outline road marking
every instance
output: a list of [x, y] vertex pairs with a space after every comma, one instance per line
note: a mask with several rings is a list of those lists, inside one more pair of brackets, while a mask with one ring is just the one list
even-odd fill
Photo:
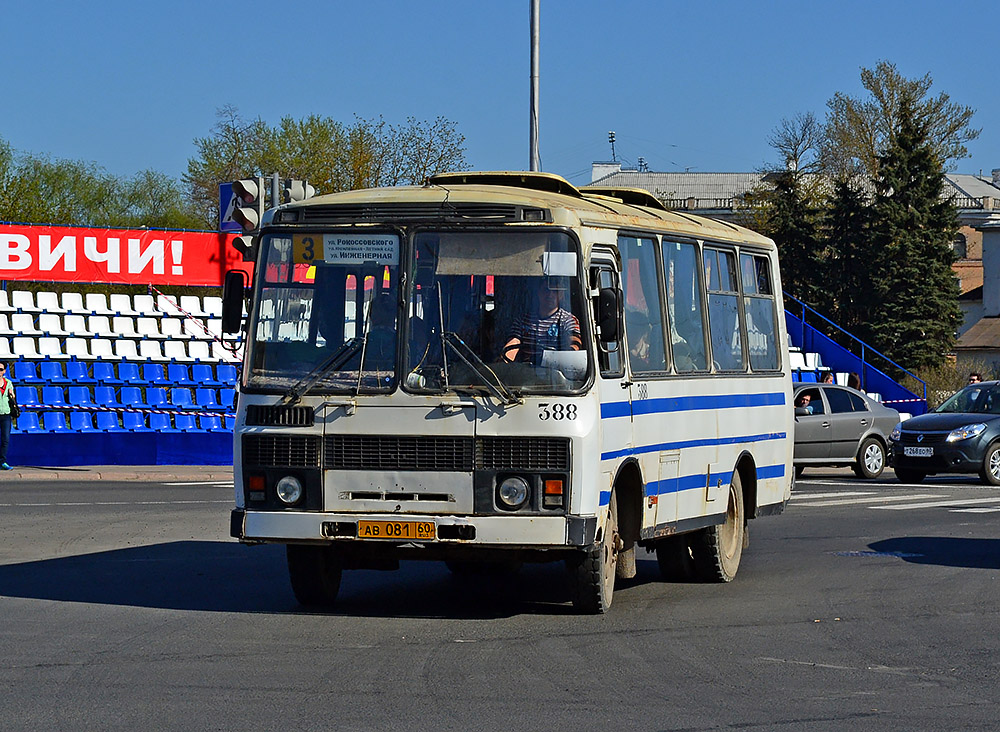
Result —
[[165, 482], [161, 485], [172, 486], [200, 486], [205, 485], [223, 487], [231, 487], [235, 484], [231, 481], [228, 482], [224, 481], [203, 481], [199, 482]]
[[906, 510], [926, 508], [946, 507], [955, 506], [969, 506], [977, 504], [1000, 503], [1000, 497], [995, 498], [973, 499], [956, 499], [914, 504], [900, 505], [894, 505], [872, 506], [869, 508], [884, 510]]
[[0, 503], [0, 507], [75, 507], [98, 506], [125, 506], [148, 505], [174, 505], [197, 504], [231, 504], [232, 500], [177, 500], [175, 501], [127, 501], [105, 502], [61, 502], [39, 503]]
[[790, 499], [814, 499], [829, 498], [851, 496], [864, 496], [875, 495], [874, 491], [858, 492], [845, 492], [813, 493], [793, 493]]
[[1000, 507], [974, 507], [972, 508], [951, 509], [951, 512], [974, 513], [987, 513], [1000, 512]]
[[[881, 503], [938, 498], [943, 498], [943, 496], [936, 494], [909, 494], [911, 495], [889, 496], [881, 496], [865, 498], [852, 498], [841, 500], [829, 500], [814, 502], [810, 501], [802, 504], [803, 506], [816, 507]], [[874, 508], [879, 506], [870, 506]]]

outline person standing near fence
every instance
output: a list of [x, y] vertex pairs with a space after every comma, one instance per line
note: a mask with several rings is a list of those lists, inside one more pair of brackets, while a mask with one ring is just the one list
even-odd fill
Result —
[[12, 470], [11, 466], [7, 462], [7, 453], [13, 420], [13, 412], [15, 408], [14, 385], [7, 377], [7, 364], [0, 361], [0, 470]]

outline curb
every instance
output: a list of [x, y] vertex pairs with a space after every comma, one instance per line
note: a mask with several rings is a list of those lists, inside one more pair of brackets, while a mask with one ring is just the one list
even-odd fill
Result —
[[115, 482], [132, 481], [141, 482], [184, 481], [201, 482], [206, 481], [233, 482], [233, 471], [231, 467], [221, 466], [78, 466], [68, 467], [16, 466], [10, 471], [0, 472], [0, 481], [42, 481], [89, 482], [104, 481]]

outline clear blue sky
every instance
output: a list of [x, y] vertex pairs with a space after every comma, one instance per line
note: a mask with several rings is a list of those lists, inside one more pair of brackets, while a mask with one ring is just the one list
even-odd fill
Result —
[[[529, 0], [384, 0], [311, 2], [105, 1], [86, 3], [53, 0], [41, 3], [7, 3], [0, 18], [0, 43], [6, 62], [0, 85], [0, 137], [20, 151], [95, 162], [115, 174], [127, 175], [149, 168], [180, 177], [194, 152], [193, 139], [210, 134], [219, 107], [233, 103], [245, 118], [260, 117], [273, 124], [283, 116], [325, 115], [345, 122], [382, 115], [390, 122], [445, 116], [466, 136], [467, 162], [476, 169], [524, 169], [528, 168]], [[652, 170], [749, 171], [775, 159], [765, 139], [781, 119], [807, 110], [825, 116], [825, 102], [837, 91], [860, 95], [859, 69], [889, 59], [909, 78], [931, 73], [935, 89], [977, 110], [973, 125], [984, 130], [957, 172], [987, 174], [1000, 166], [999, 11], [994, 2], [854, 1], [693, 2], [542, 0], [540, 142], [543, 169], [582, 184], [590, 180], [590, 162], [610, 158], [607, 131], [616, 130], [618, 158], [634, 164], [641, 155]]]

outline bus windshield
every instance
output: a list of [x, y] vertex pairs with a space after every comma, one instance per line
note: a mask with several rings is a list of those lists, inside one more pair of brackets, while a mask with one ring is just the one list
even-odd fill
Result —
[[248, 387], [284, 389], [298, 397], [309, 390], [358, 393], [389, 391], [395, 388], [399, 298], [399, 273], [401, 238], [398, 233], [300, 233], [290, 234], [271, 234], [262, 238], [260, 287], [255, 305], [249, 356]]
[[411, 262], [412, 272], [406, 311], [409, 326], [404, 360], [407, 371], [404, 387], [415, 392], [469, 391], [488, 392], [505, 400], [520, 392], [567, 393], [584, 387], [590, 368], [585, 334], [578, 253], [572, 240], [562, 232], [448, 232], [420, 232], [415, 236]]

